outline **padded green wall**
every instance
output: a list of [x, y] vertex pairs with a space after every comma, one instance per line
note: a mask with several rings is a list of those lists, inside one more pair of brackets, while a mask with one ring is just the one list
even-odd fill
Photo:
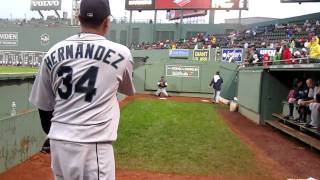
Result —
[[252, 70], [248, 69], [250, 70], [240, 70], [239, 74], [238, 89], [238, 94], [239, 104], [244, 107], [251, 110], [252, 111], [259, 114], [260, 112], [260, 97], [261, 93], [260, 89], [262, 81], [261, 82], [262, 74], [263, 70]]
[[[196, 66], [200, 68], [199, 77], [166, 77], [168, 84], [167, 90], [172, 92], [205, 93], [212, 93], [212, 88], [208, 87], [216, 71], [220, 71], [222, 77], [224, 81], [222, 88], [222, 96], [226, 98], [231, 99], [236, 96], [237, 84], [237, 71], [238, 65], [233, 63], [223, 63], [215, 60], [215, 51], [213, 48], [210, 52], [211, 60], [206, 62], [200, 62], [192, 60], [192, 50], [190, 50], [188, 59], [179, 59], [169, 58], [169, 50], [136, 50], [132, 52], [134, 57], [138, 58], [145, 57], [149, 57], [147, 61], [144, 66], [145, 69], [142, 67], [137, 68], [134, 73], [134, 79], [138, 79], [135, 82], [136, 89], [140, 90], [153, 91], [157, 89], [157, 83], [161, 77], [166, 75], [166, 65], [192, 66]], [[142, 80], [145, 79], [144, 84], [143, 84]], [[142, 71], [145, 70], [145, 73]], [[144, 89], [141, 87], [144, 86]]]

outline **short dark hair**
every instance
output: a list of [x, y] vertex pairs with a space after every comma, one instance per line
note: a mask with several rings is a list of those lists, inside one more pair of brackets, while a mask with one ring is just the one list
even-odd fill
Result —
[[80, 16], [78, 17], [80, 22], [81, 26], [92, 28], [96, 28], [100, 26], [103, 22], [105, 18], [99, 19], [94, 19], [84, 18]]

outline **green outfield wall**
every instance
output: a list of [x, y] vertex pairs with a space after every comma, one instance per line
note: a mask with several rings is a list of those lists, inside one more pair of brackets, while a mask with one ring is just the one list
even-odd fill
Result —
[[[136, 44], [144, 42], [152, 42], [160, 40], [182, 39], [199, 32], [222, 34], [226, 33], [238, 28], [238, 25], [200, 25], [184, 24], [181, 26], [178, 24], [139, 24], [135, 23], [133, 24], [112, 24], [107, 36], [111, 40], [126, 45], [132, 42]], [[19, 27], [0, 27], [0, 33], [7, 33], [16, 35], [15, 40], [10, 39], [8, 40], [16, 42], [10, 45], [3, 45], [0, 41], [0, 50], [8, 50], [31, 51], [46, 51], [56, 43], [72, 35], [79, 33], [79, 27], [74, 26], [56, 27], [39, 27], [23, 26]]]
[[[133, 51], [133, 58], [138, 59], [148, 57], [147, 61], [134, 70], [134, 83], [138, 91], [153, 91], [157, 90], [157, 83], [161, 76], [165, 76], [168, 83], [167, 91], [171, 92], [188, 93], [203, 93], [205, 94], [212, 93], [212, 88], [208, 87], [216, 71], [219, 71], [224, 81], [222, 88], [222, 96], [226, 98], [231, 99], [236, 96], [237, 82], [237, 71], [238, 65], [234, 63], [223, 63], [217, 60], [214, 48], [210, 52], [210, 60], [203, 62], [193, 60], [193, 50], [189, 50], [189, 54], [185, 59], [177, 58], [169, 58], [169, 50], [145, 50]], [[170, 74], [168, 71], [170, 67], [177, 68], [191, 68], [191, 71], [196, 70], [195, 74], [191, 75], [187, 75], [182, 77], [178, 74]]]

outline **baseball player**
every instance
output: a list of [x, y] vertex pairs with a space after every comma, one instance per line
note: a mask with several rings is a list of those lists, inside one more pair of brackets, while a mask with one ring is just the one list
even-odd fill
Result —
[[220, 95], [221, 91], [221, 87], [223, 82], [222, 76], [221, 78], [220, 73], [221, 72], [217, 71], [212, 80], [209, 86], [210, 87], [212, 87], [214, 91], [213, 95], [213, 99], [212, 102], [215, 103], [219, 103]]
[[160, 96], [161, 92], [164, 96], [168, 97], [168, 93], [166, 92], [166, 88], [168, 85], [167, 81], [163, 78], [165, 77], [163, 75], [160, 80], [157, 84], [158, 88], [155, 95], [158, 96]]
[[48, 137], [50, 139], [51, 157], [51, 165], [55, 179], [74, 180], [111, 180], [115, 179], [115, 166], [112, 142], [117, 139], [117, 132], [120, 115], [119, 105], [116, 96], [117, 91], [128, 95], [132, 95], [136, 92], [132, 82], [133, 61], [131, 54], [128, 48], [119, 44], [109, 41], [105, 37], [110, 25], [110, 9], [108, 0], [82, 0], [80, 6], [80, 11], [79, 18], [81, 25], [81, 32], [62, 41], [52, 47], [45, 56], [33, 86], [29, 101], [38, 108], [41, 114], [41, 121], [52, 121]]

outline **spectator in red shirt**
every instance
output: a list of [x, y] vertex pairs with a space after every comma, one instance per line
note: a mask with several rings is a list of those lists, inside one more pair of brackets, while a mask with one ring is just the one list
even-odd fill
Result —
[[270, 57], [267, 53], [263, 55], [263, 60], [262, 58], [263, 64], [263, 66], [267, 67], [269, 65]]
[[287, 45], [284, 45], [283, 47], [282, 56], [282, 60], [287, 60], [283, 62], [285, 63], [283, 64], [292, 64], [291, 57], [291, 52], [289, 48], [288, 49]]

